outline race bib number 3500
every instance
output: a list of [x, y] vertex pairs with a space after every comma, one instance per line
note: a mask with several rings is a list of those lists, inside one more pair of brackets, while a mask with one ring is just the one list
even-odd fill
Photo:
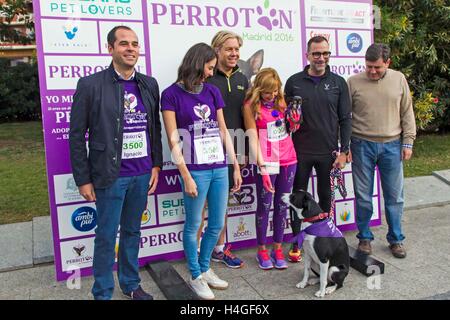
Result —
[[124, 133], [123, 137], [122, 152], [122, 159], [130, 159], [146, 157], [147, 155], [147, 138], [145, 130], [140, 132], [134, 132]]

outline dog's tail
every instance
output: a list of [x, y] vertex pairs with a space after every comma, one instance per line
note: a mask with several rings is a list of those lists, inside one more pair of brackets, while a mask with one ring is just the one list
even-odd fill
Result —
[[343, 264], [339, 264], [341, 265], [330, 267], [328, 273], [328, 280], [333, 282], [333, 283], [337, 284], [337, 289], [338, 289], [343, 286], [344, 279], [345, 279], [349, 272], [349, 267]]

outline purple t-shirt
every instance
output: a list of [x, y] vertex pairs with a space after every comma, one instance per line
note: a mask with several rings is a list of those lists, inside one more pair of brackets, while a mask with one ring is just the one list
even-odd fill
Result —
[[313, 81], [315, 85], [318, 85], [323, 77], [324, 76], [310, 76]]
[[178, 131], [183, 143], [182, 149], [185, 162], [189, 170], [202, 170], [218, 168], [226, 166], [226, 158], [222, 142], [220, 136], [219, 125], [217, 119], [217, 110], [224, 107], [224, 103], [218, 88], [205, 82], [202, 89], [199, 93], [194, 93], [188, 92], [176, 84], [173, 84], [162, 92], [161, 99], [161, 111], [168, 110], [175, 112]]
[[147, 118], [147, 110], [143, 104], [141, 95], [136, 80], [119, 80], [124, 89], [124, 107], [122, 155], [121, 167], [119, 175], [122, 177], [127, 176], [136, 176], [151, 173], [152, 167], [151, 150]]

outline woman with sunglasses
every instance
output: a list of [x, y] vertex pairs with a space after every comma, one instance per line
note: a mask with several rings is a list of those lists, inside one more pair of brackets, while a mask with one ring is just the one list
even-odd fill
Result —
[[[274, 268], [286, 270], [287, 266], [282, 250], [282, 246], [288, 206], [281, 200], [282, 194], [291, 192], [295, 175], [297, 159], [292, 140], [286, 129], [285, 116], [286, 105], [281, 87], [282, 83], [277, 72], [271, 68], [264, 68], [256, 76], [252, 86], [246, 94], [243, 111], [245, 125], [250, 139], [250, 147], [251, 157], [250, 162], [258, 164], [257, 189], [257, 202], [256, 225], [257, 241], [258, 245], [257, 260], [260, 268], [266, 270]], [[274, 206], [273, 219], [273, 249], [270, 254], [266, 248], [267, 229], [272, 201]]]

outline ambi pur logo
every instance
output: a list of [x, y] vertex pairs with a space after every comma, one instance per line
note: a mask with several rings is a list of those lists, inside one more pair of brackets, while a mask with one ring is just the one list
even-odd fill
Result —
[[361, 36], [358, 34], [356, 33], [352, 33], [348, 35], [346, 40], [347, 46], [347, 47], [351, 52], [356, 53], [360, 51], [361, 51], [363, 44], [363, 40]]
[[223, 7], [203, 5], [181, 4], [168, 4], [153, 2], [149, 5], [150, 12], [149, 16], [152, 24], [156, 24], [167, 23], [171, 25], [196, 26], [235, 27], [240, 24], [247, 28], [251, 28], [258, 24], [270, 31], [275, 28], [282, 29], [292, 29], [293, 22], [291, 10], [283, 10], [274, 8], [270, 8], [269, 0], [265, 0], [263, 6], [249, 7], [243, 7], [233, 6]]
[[81, 207], [74, 211], [71, 218], [72, 226], [77, 230], [81, 232], [87, 232], [93, 230], [96, 226], [96, 221], [97, 217], [96, 210], [93, 208], [85, 206], [86, 207]]

